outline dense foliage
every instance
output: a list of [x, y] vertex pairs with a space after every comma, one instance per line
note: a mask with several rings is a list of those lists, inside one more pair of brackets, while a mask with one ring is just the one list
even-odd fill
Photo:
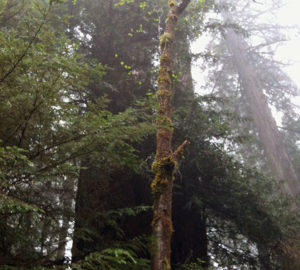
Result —
[[[74, 1], [20, 0], [0, 0], [0, 254], [0, 269], [66, 269], [67, 265], [76, 270], [103, 269], [149, 269], [154, 240], [151, 236], [152, 200], [150, 185], [154, 175], [151, 169], [155, 150], [155, 116], [157, 111], [155, 95], [160, 36], [164, 27], [168, 2], [160, 0], [80, 0]], [[214, 1], [198, 1], [194, 0], [180, 18], [176, 30], [172, 83], [175, 90], [173, 115], [174, 127], [173, 145], [178, 146], [186, 139], [191, 141], [178, 163], [174, 182], [173, 207], [172, 269], [275, 269], [294, 270], [299, 269], [300, 218], [297, 212], [297, 198], [291, 198], [281, 190], [271, 173], [249, 112], [230, 53], [222, 39], [222, 33], [226, 27], [232, 27], [251, 45], [251, 37], [259, 32], [267, 33], [262, 44], [273, 44], [277, 39], [275, 31], [270, 32], [254, 23], [255, 14], [245, 16], [249, 1], [240, 1], [245, 4], [242, 8], [226, 0], [235, 23], [231, 26], [217, 19], [207, 19], [220, 8]], [[299, 176], [299, 117], [290, 102], [290, 96], [296, 94], [297, 88], [265, 50], [272, 51], [272, 47], [257, 44], [249, 49], [251, 62], [257, 70], [269, 103], [284, 113], [281, 134]], [[208, 76], [205, 93], [195, 94], [191, 72], [191, 63], [200, 58]], [[203, 53], [191, 54], [190, 44], [203, 34], [215, 37]]]

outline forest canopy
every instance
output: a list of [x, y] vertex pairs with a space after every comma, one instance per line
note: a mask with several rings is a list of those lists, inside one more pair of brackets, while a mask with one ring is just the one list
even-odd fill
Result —
[[[299, 110], [292, 100], [299, 95], [299, 89], [285, 71], [285, 65], [276, 56], [276, 49], [285, 39], [286, 28], [264, 21], [264, 16], [270, 16], [282, 5], [281, 1], [183, 0], [0, 0], [0, 270], [48, 270], [53, 269], [98, 270], [194, 270], [227, 269], [300, 270], [300, 148], [300, 125]], [[207, 44], [196, 53], [192, 48], [203, 41]], [[195, 77], [194, 63], [198, 63]], [[195, 87], [201, 81], [202, 87]]]

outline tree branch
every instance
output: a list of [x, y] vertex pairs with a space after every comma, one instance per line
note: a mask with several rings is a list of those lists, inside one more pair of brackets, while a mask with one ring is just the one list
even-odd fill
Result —
[[185, 146], [190, 144], [190, 142], [186, 140], [176, 149], [176, 150], [173, 154], [173, 158], [176, 159], [177, 159], [178, 155], [182, 153], [184, 149]]
[[38, 35], [40, 32], [46, 21], [45, 21], [48, 14], [51, 8], [51, 5], [49, 5], [49, 7], [46, 13], [45, 15], [44, 13], [44, 18], [42, 23], [39, 26], [37, 30], [27, 46], [24, 51], [19, 57], [15, 63], [12, 66], [4, 75], [0, 80], [0, 84], [4, 82], [8, 77], [10, 74], [14, 72], [14, 71], [17, 67], [22, 61], [27, 54], [32, 45], [35, 41], [36, 40]]
[[177, 6], [176, 10], [176, 14], [179, 15], [184, 11], [190, 2], [192, 0], [182, 0], [182, 2]]
[[287, 127], [278, 126], [278, 128], [289, 131], [299, 134], [300, 134], [300, 130], [295, 129]]

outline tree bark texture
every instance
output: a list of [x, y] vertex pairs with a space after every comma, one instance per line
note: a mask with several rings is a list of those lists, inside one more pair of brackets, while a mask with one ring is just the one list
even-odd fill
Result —
[[[300, 182], [294, 169], [280, 133], [270, 110], [266, 96], [265, 96], [260, 82], [257, 78], [255, 71], [251, 65], [247, 55], [248, 46], [233, 29], [228, 27], [224, 30], [223, 35], [229, 50], [231, 51], [235, 66], [236, 66], [244, 93], [249, 103], [254, 123], [258, 131], [259, 137], [269, 164], [271, 169], [272, 174], [278, 181], [283, 191], [294, 197], [300, 192]], [[229, 21], [230, 15], [225, 11], [221, 11], [222, 15], [225, 21]]]
[[173, 125], [171, 117], [172, 111], [172, 97], [173, 93], [171, 64], [173, 55], [172, 51], [174, 39], [175, 29], [179, 16], [185, 9], [191, 0], [183, 0], [178, 6], [173, 0], [169, 0], [169, 12], [166, 22], [164, 34], [160, 38], [160, 43], [161, 53], [158, 80], [158, 88], [157, 92], [158, 106], [157, 118], [156, 123], [157, 127], [156, 148], [156, 157], [152, 166], [155, 176], [151, 186], [154, 197], [153, 214], [153, 219], [152, 223], [153, 229], [153, 245], [151, 266], [153, 270], [167, 270], [171, 269], [170, 255], [171, 253], [171, 237], [173, 230], [171, 214], [172, 210], [172, 190], [174, 174], [176, 166], [176, 157], [187, 142], [183, 143], [173, 154], [171, 145], [173, 133]]
[[207, 230], [207, 224], [205, 212], [199, 213], [199, 210], [194, 208], [188, 210], [185, 206], [187, 201], [182, 195], [181, 198], [173, 200], [173, 205], [176, 209], [176, 211], [173, 211], [173, 219], [175, 232], [172, 238], [172, 252], [171, 256], [172, 260], [172, 267], [176, 267], [176, 264], [183, 264], [187, 262], [187, 259], [193, 263], [199, 259], [204, 262], [201, 265], [203, 269], [208, 269], [209, 265], [208, 247]]

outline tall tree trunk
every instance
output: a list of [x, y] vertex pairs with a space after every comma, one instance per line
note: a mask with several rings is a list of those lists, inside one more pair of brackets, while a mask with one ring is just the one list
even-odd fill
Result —
[[199, 213], [199, 210], [194, 208], [188, 209], [185, 207], [186, 203], [186, 198], [191, 199], [185, 195], [184, 198], [176, 199], [174, 201], [174, 205], [177, 209], [173, 213], [174, 227], [175, 229], [174, 236], [172, 239], [172, 266], [175, 266], [177, 264], [182, 264], [187, 262], [187, 260], [194, 262], [198, 259], [204, 262], [201, 265], [203, 269], [207, 269], [209, 265], [208, 247], [207, 230], [207, 224], [205, 212]]
[[[111, 192], [115, 187], [109, 186], [110, 176], [102, 170], [91, 165], [88, 161], [84, 161], [82, 165], [90, 169], [82, 169], [79, 176], [77, 189], [75, 209], [75, 220], [73, 236], [72, 257], [72, 261], [75, 262], [83, 258], [91, 252], [95, 251], [98, 248], [102, 248], [101, 243], [102, 239], [98, 239], [95, 235], [87, 233], [95, 231], [97, 232], [101, 230], [97, 225], [96, 216], [100, 213], [106, 210], [109, 206], [110, 196]], [[88, 235], [89, 240], [86, 240]]]
[[[285, 146], [281, 135], [268, 105], [267, 97], [264, 95], [262, 86], [247, 54], [249, 47], [247, 44], [234, 29], [227, 27], [223, 32], [223, 36], [229, 50], [231, 51], [234, 63], [236, 67], [244, 94], [248, 101], [254, 124], [257, 129], [260, 141], [271, 170], [273, 177], [278, 181], [283, 192], [295, 197], [300, 193], [300, 180], [298, 175], [297, 175]], [[260, 265], [262, 269], [273, 269], [271, 264], [269, 252], [265, 247], [258, 245]], [[220, 5], [219, 8], [223, 18], [226, 23], [232, 23], [231, 17], [225, 6]], [[285, 269], [289, 269], [290, 265], [294, 265], [294, 258], [287, 257], [288, 263], [282, 267]], [[299, 209], [299, 205], [293, 205], [293, 209]]]
[[[232, 28], [227, 27], [223, 32], [223, 36], [230, 51], [231, 51], [235, 66], [238, 72], [242, 87], [250, 107], [254, 123], [258, 131], [259, 137], [272, 172], [273, 176], [278, 180], [283, 191], [294, 197], [300, 192], [300, 182], [294, 169], [279, 131], [268, 104], [267, 99], [263, 92], [261, 84], [247, 56], [247, 52], [248, 46]], [[222, 16], [226, 22], [230, 22], [230, 14], [224, 10], [221, 9]]]
[[169, 0], [169, 10], [164, 33], [160, 39], [161, 54], [158, 81], [157, 100], [158, 98], [157, 127], [157, 136], [156, 157], [152, 167], [155, 174], [155, 178], [151, 186], [154, 197], [153, 218], [152, 222], [154, 238], [152, 260], [152, 270], [166, 270], [171, 269], [170, 255], [171, 253], [171, 236], [173, 231], [171, 215], [172, 209], [172, 188], [177, 156], [187, 142], [184, 142], [173, 154], [171, 145], [173, 133], [173, 125], [171, 117], [172, 109], [172, 105], [171, 101], [173, 93], [171, 72], [171, 64], [173, 56], [172, 51], [173, 47], [175, 27], [179, 16], [185, 9], [191, 0], [184, 0], [177, 6], [173, 0]]

